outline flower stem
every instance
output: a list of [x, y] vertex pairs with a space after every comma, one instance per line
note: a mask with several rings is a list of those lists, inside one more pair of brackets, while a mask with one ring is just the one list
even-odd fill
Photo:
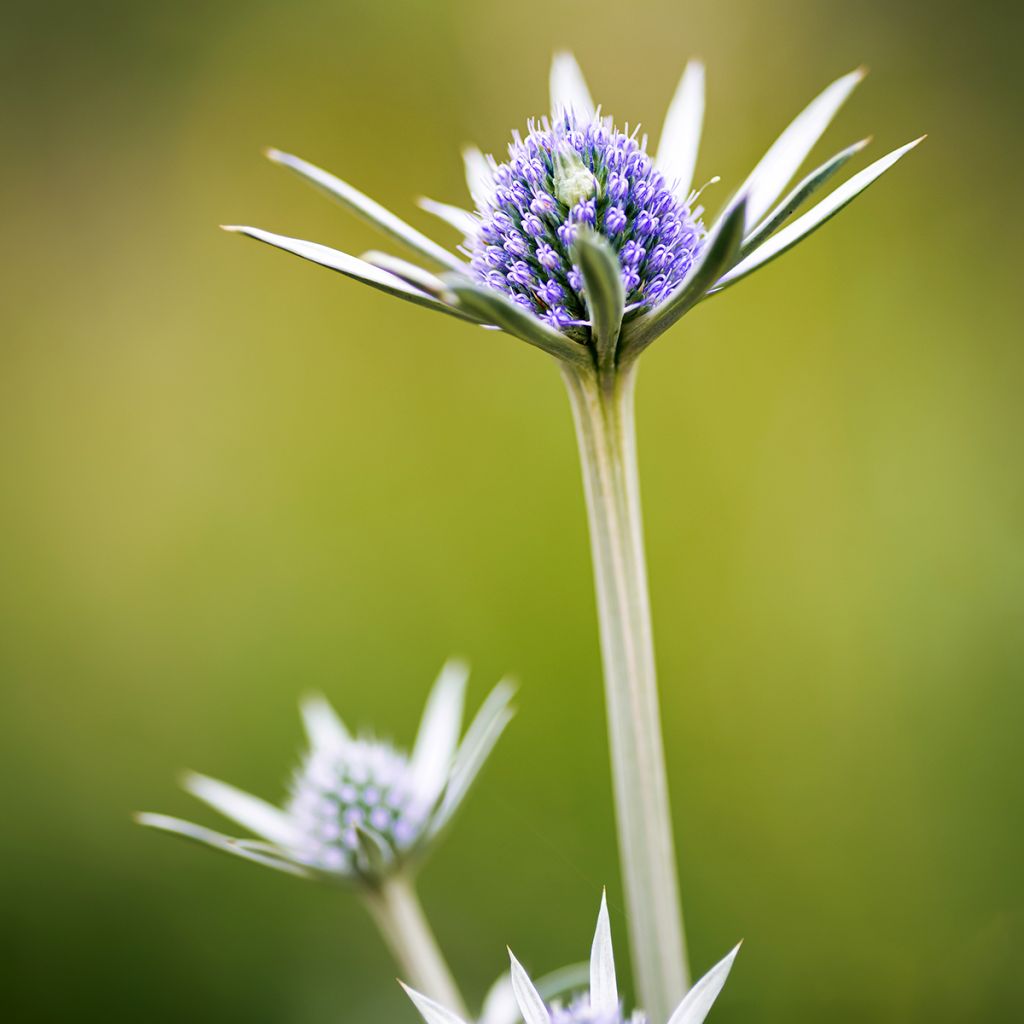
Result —
[[603, 663], [615, 804], [634, 974], [640, 1003], [655, 1024], [668, 1020], [689, 984], [660, 721], [637, 470], [633, 395], [636, 364], [603, 372], [567, 367], [563, 370], [576, 426], [589, 521]]
[[405, 976], [402, 980], [445, 1007], [468, 1020], [466, 1007], [428, 922], [411, 878], [400, 873], [387, 878], [375, 887], [364, 890], [364, 900], [381, 934]]

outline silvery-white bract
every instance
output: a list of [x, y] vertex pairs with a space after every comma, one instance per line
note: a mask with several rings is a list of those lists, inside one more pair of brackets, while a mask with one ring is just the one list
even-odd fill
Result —
[[507, 332], [577, 366], [625, 366], [693, 306], [751, 273], [793, 246], [837, 213], [921, 140], [900, 147], [850, 178], [800, 217], [792, 217], [868, 140], [860, 140], [838, 153], [782, 194], [864, 72], [856, 69], [830, 85], [788, 126], [706, 230], [693, 184], [704, 111], [704, 69], [691, 60], [670, 105], [655, 153], [648, 153], [646, 134], [620, 129], [596, 107], [574, 57], [560, 53], [551, 68], [551, 116], [529, 121], [525, 137], [516, 132], [503, 162], [470, 147], [463, 151], [471, 210], [421, 198], [420, 205], [455, 228], [464, 238], [456, 253], [444, 248], [339, 178], [295, 156], [270, 149], [270, 159], [289, 168], [437, 268], [437, 273], [392, 255], [372, 251], [358, 258], [323, 245], [244, 226], [228, 227], [421, 306]]
[[257, 863], [300, 876], [375, 882], [420, 855], [450, 820], [510, 718], [511, 684], [502, 681], [491, 693], [459, 743], [468, 670], [461, 662], [446, 663], [428, 699], [413, 749], [409, 755], [382, 740], [352, 735], [322, 696], [307, 697], [300, 705], [310, 747], [293, 778], [289, 800], [280, 808], [218, 780], [190, 772], [184, 779], [185, 789], [259, 838], [237, 840], [181, 819], [149, 813], [136, 816], [141, 824], [172, 832]]
[[[591, 951], [589, 970], [589, 989], [566, 1002], [545, 1000], [543, 993], [550, 985], [535, 984], [510, 950], [511, 972], [505, 983], [496, 985], [488, 999], [481, 1019], [484, 1024], [509, 1024], [520, 1019], [526, 1024], [648, 1024], [645, 1015], [639, 1009], [626, 1017], [619, 998], [606, 900], [603, 895]], [[667, 1024], [702, 1024], [723, 987], [739, 949], [737, 945], [730, 953], [695, 983], [671, 1015]], [[408, 986], [403, 986], [427, 1024], [465, 1024], [458, 1015]]]

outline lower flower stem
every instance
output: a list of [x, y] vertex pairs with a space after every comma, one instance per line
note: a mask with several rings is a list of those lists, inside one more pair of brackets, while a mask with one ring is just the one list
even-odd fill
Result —
[[468, 1020], [465, 1004], [429, 925], [411, 878], [403, 874], [397, 874], [364, 891], [364, 900], [380, 932], [404, 975], [403, 980], [422, 993]]
[[634, 975], [639, 1003], [655, 1024], [667, 1021], [688, 988], [689, 981], [661, 732], [637, 471], [634, 410], [635, 364], [608, 372], [567, 367], [563, 369], [576, 427], [589, 521], [601, 642], [616, 814]]

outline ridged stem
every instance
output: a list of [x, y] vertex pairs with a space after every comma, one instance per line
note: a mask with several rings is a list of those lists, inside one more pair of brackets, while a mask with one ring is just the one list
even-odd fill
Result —
[[589, 521], [602, 654], [619, 847], [622, 866], [633, 967], [639, 1003], [654, 1024], [666, 1022], [688, 988], [689, 981], [661, 732], [637, 471], [634, 408], [635, 364], [603, 374], [591, 369], [563, 368], [576, 428]]
[[402, 979], [420, 992], [461, 1016], [465, 1020], [469, 1019], [464, 1002], [427, 920], [412, 879], [401, 873], [388, 878], [375, 887], [364, 890], [364, 901], [380, 932], [403, 973]]

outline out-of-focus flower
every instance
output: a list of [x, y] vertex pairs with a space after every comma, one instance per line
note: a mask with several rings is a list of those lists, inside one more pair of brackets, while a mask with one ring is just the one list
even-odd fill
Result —
[[509, 704], [514, 688], [505, 681], [496, 686], [459, 742], [468, 669], [458, 661], [446, 663], [428, 699], [413, 750], [408, 754], [385, 741], [351, 734], [322, 695], [303, 699], [301, 709], [310, 747], [293, 778], [289, 800], [281, 808], [221, 781], [190, 772], [182, 782], [188, 791], [259, 838], [234, 839], [193, 823], [159, 814], [138, 814], [140, 824], [175, 833], [248, 860], [303, 877], [362, 882], [373, 885], [421, 857], [452, 818], [512, 714]]
[[514, 132], [507, 159], [501, 162], [471, 147], [463, 151], [473, 211], [423, 198], [420, 205], [458, 230], [464, 238], [456, 256], [339, 178], [295, 156], [271, 149], [267, 156], [299, 174], [440, 270], [441, 275], [391, 255], [371, 251], [358, 258], [323, 245], [240, 225], [230, 228], [417, 304], [510, 333], [575, 365], [627, 363], [699, 301], [743, 278], [809, 235], [872, 183], [920, 139], [898, 148], [855, 175], [797, 219], [792, 217], [868, 140], [859, 141], [839, 152], [782, 195], [837, 111], [864, 74], [856, 69], [827, 87], [782, 133], [707, 230], [693, 184], [704, 109], [704, 69], [697, 61], [689, 63], [669, 108], [655, 154], [648, 152], [646, 135], [618, 127], [596, 107], [574, 57], [560, 53], [551, 68], [551, 115], [528, 121], [526, 137]]
[[[647, 1018], [640, 1009], [626, 1016], [619, 998], [607, 907], [603, 895], [591, 951], [588, 990], [564, 1002], [546, 1000], [544, 992], [545, 986], [535, 984], [510, 950], [511, 968], [510, 980], [506, 990], [494, 988], [483, 1018], [488, 1023], [505, 1024], [515, 1018], [510, 1011], [512, 1001], [519, 1017], [527, 1024], [647, 1024]], [[702, 1024], [723, 987], [739, 950], [739, 945], [695, 983], [671, 1015], [667, 1024]], [[408, 986], [403, 986], [427, 1024], [464, 1024], [456, 1014]]]

